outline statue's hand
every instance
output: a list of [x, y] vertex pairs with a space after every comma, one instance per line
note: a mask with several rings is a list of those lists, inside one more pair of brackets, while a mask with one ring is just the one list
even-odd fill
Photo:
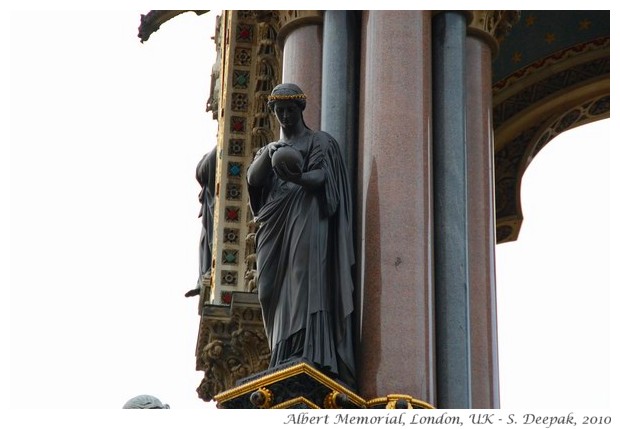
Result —
[[302, 173], [301, 171], [297, 172], [291, 171], [283, 161], [273, 167], [276, 174], [283, 180], [292, 182], [298, 184], [300, 184]]
[[267, 149], [269, 157], [270, 158], [271, 158], [276, 150], [281, 147], [285, 145], [285, 143], [279, 142], [272, 142], [267, 145]]

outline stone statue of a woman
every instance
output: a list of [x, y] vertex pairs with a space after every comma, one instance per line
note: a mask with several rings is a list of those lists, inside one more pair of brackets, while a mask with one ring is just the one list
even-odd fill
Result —
[[353, 292], [352, 267], [354, 260], [351, 195], [346, 169], [337, 142], [328, 133], [310, 130], [302, 119], [307, 97], [297, 85], [286, 83], [274, 87], [267, 105], [280, 122], [282, 138], [260, 149], [248, 169], [247, 177], [252, 211], [259, 226], [256, 235], [256, 253], [258, 293], [265, 327], [272, 355], [270, 369], [299, 359], [308, 361], [327, 374], [353, 388], [355, 384], [355, 371], [353, 341]]

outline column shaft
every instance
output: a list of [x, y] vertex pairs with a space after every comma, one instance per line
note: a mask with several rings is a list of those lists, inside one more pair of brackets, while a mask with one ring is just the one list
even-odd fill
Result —
[[433, 130], [435, 285], [437, 376], [437, 407], [442, 408], [471, 408], [471, 374], [469, 305], [470, 295], [468, 248], [467, 179], [467, 161], [465, 127], [465, 49], [466, 17], [460, 12], [444, 12], [433, 17]]
[[324, 18], [324, 39], [322, 77], [321, 129], [331, 134], [340, 144], [348, 171], [351, 185], [355, 183], [355, 172], [357, 168], [357, 133], [359, 106], [358, 98], [359, 78], [359, 53], [360, 47], [359, 24], [359, 13], [354, 11], [340, 10], [336, 11], [325, 11]]
[[466, 41], [467, 117], [467, 137], [469, 234], [469, 276], [471, 284], [471, 301], [472, 381], [472, 408], [490, 409], [499, 407], [499, 389], [495, 265], [495, 216], [494, 193], [494, 162], [492, 116], [491, 47], [479, 37], [468, 36]]
[[322, 25], [312, 23], [294, 29], [286, 38], [283, 51], [282, 82], [296, 83], [308, 96], [307, 105], [304, 114], [304, 119], [307, 126], [314, 130], [319, 130], [320, 120], [322, 53]]
[[361, 328], [359, 355], [359, 393], [368, 399], [394, 393], [407, 394], [430, 403], [435, 404], [435, 387], [433, 327], [432, 262], [431, 116], [431, 80], [430, 11], [366, 11], [362, 12], [361, 31], [362, 42], [360, 82], [360, 137], [358, 179], [358, 264], [360, 268]]

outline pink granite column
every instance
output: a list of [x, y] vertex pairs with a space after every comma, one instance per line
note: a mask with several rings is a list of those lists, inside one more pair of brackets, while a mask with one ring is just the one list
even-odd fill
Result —
[[472, 382], [472, 408], [492, 409], [499, 408], [499, 382], [496, 301], [495, 260], [494, 160], [492, 118], [492, 110], [491, 49], [488, 43], [481, 38], [469, 35], [466, 41], [467, 121], [466, 121], [468, 180], [468, 204], [469, 216], [468, 221], [469, 251], [471, 350]]
[[278, 37], [283, 43], [282, 82], [296, 83], [307, 95], [307, 104], [304, 114], [304, 119], [308, 127], [315, 130], [320, 129], [322, 58], [322, 37], [323, 27], [321, 22], [317, 22], [317, 17], [310, 19], [300, 19], [290, 22], [282, 28]]
[[361, 28], [362, 40], [360, 88], [360, 134], [357, 194], [358, 214], [358, 293], [361, 304], [361, 328], [358, 350], [358, 380], [360, 394], [367, 399], [383, 397], [389, 394], [404, 394], [435, 404], [432, 269], [431, 74], [431, 15], [429, 11], [363, 11]]

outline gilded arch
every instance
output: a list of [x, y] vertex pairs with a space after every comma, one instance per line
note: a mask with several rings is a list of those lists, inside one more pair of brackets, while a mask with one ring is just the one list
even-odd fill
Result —
[[[517, 240], [523, 217], [520, 199], [521, 180], [526, 169], [535, 155], [552, 139], [561, 133], [575, 127], [609, 117], [610, 101], [610, 64], [609, 11], [522, 11], [521, 19], [507, 38], [501, 41], [499, 55], [494, 64], [493, 111], [495, 138], [495, 166], [497, 239], [499, 243]], [[526, 61], [530, 61], [526, 66], [517, 67]]]

